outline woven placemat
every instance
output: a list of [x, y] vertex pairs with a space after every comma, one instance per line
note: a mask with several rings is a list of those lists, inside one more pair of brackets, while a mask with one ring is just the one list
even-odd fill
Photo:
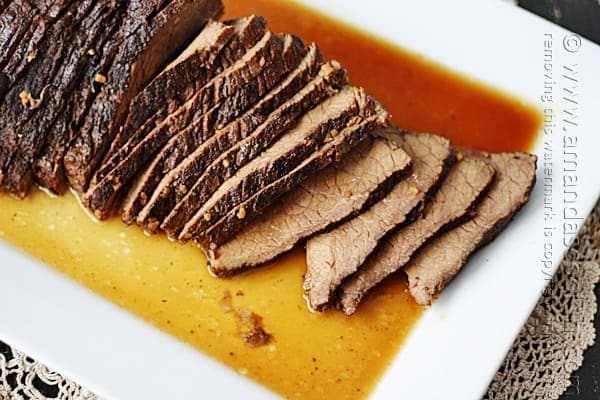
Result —
[[[582, 363], [584, 350], [594, 343], [595, 333], [593, 322], [597, 307], [594, 288], [600, 277], [600, 206], [597, 205], [580, 234], [579, 239], [569, 251], [543, 296], [509, 352], [505, 361], [491, 384], [485, 399], [494, 400], [517, 399], [558, 399], [570, 385], [570, 376]], [[93, 393], [0, 341], [0, 400], [38, 399], [85, 400], [99, 399]]]

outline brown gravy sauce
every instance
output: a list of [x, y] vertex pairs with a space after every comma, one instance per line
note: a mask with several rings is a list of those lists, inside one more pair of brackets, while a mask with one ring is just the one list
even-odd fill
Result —
[[[167, 332], [288, 398], [316, 399], [365, 397], [372, 389], [423, 311], [408, 295], [404, 277], [395, 277], [369, 297], [354, 317], [348, 318], [337, 312], [309, 313], [302, 298], [302, 276], [306, 269], [303, 251], [298, 249], [262, 270], [228, 280], [217, 280], [208, 275], [205, 260], [197, 248], [170, 243], [164, 236], [147, 237], [137, 228], [124, 226], [117, 218], [101, 224], [92, 222], [71, 196], [53, 200], [39, 191], [22, 202], [6, 196], [0, 196], [0, 237], [29, 253], [66, 275]], [[268, 17], [271, 30], [297, 33], [307, 41], [318, 41], [327, 58], [339, 59], [348, 70], [353, 83], [364, 87], [384, 103], [394, 115], [394, 121], [403, 127], [442, 134], [462, 145], [478, 149], [495, 151], [528, 149], [541, 122], [541, 116], [523, 103], [436, 66], [421, 58], [287, 1], [257, 0], [248, 1], [226, 0], [227, 18], [256, 13]], [[229, 292], [233, 305], [255, 314], [270, 337], [264, 346], [250, 347], [240, 339], [239, 323], [234, 313], [223, 311], [222, 299]]]

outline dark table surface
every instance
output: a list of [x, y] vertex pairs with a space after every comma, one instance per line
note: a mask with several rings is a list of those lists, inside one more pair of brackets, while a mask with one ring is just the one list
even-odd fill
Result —
[[[600, 2], [596, 0], [520, 0], [518, 5], [532, 12], [552, 21], [593, 41], [600, 44]], [[561, 396], [559, 400], [600, 400], [600, 339], [595, 344], [585, 352], [583, 366], [578, 370], [574, 372], [571, 378], [571, 387]], [[595, 321], [596, 333], [600, 332], [600, 316], [597, 312]], [[600, 299], [600, 284], [596, 289], [596, 297]], [[600, 64], [597, 69], [600, 71]]]

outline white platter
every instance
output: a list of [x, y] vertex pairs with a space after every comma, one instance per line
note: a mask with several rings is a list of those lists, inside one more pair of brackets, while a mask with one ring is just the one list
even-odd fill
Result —
[[[496, 0], [458, 1], [407, 1], [361, 0], [303, 0], [308, 4], [474, 78], [513, 94], [539, 107], [553, 109], [554, 121], [551, 160], [553, 164], [553, 198], [555, 233], [551, 241], [544, 237], [544, 151], [544, 135], [540, 135], [534, 151], [539, 155], [538, 182], [530, 203], [498, 239], [474, 257], [462, 273], [425, 314], [373, 393], [373, 398], [442, 399], [479, 399], [561, 259], [566, 248], [563, 243], [563, 136], [576, 137], [577, 169], [571, 175], [577, 175], [577, 201], [572, 205], [581, 219], [588, 214], [599, 196], [600, 144], [600, 47], [526, 12]], [[217, 363], [8, 246], [0, 242], [0, 337], [108, 399], [266, 398], [274, 395]], [[541, 98], [549, 71], [554, 102], [543, 102]], [[553, 244], [552, 254], [547, 254], [550, 265], [543, 265], [545, 243]], [[552, 38], [551, 53], [544, 45], [550, 34]], [[569, 80], [563, 65], [573, 70]], [[563, 121], [568, 116], [576, 125]]]

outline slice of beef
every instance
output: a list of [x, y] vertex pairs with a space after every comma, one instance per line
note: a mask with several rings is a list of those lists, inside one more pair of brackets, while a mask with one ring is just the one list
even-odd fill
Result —
[[[111, 31], [105, 27], [120, 20], [124, 10], [118, 1], [107, 2], [97, 3], [87, 12], [85, 3], [80, 1], [78, 11], [83, 19], [74, 37], [69, 40], [65, 38], [62, 39], [69, 43], [69, 54], [65, 54], [61, 61], [62, 65], [47, 89], [51, 96], [45, 107], [36, 112], [26, 124], [18, 128], [22, 137], [19, 150], [8, 169], [8, 180], [4, 182], [14, 185], [10, 191], [24, 197], [33, 181], [34, 174], [39, 183], [52, 191], [62, 193], [67, 189], [62, 172], [62, 156], [69, 139], [70, 121], [74, 89], [86, 78], [86, 71], [90, 66], [89, 49], [105, 40], [107, 32]], [[83, 84], [90, 85], [92, 80], [88, 80]], [[51, 42], [51, 49], [55, 45]]]
[[489, 163], [472, 157], [466, 157], [455, 164], [427, 207], [422, 218], [419, 219], [393, 234], [369, 257], [364, 265], [340, 286], [339, 307], [348, 315], [353, 314], [360, 302], [367, 293], [387, 277], [405, 266], [416, 251], [438, 232], [461, 221], [468, 216], [494, 178], [494, 170]]
[[423, 248], [404, 270], [408, 276], [410, 293], [420, 305], [429, 305], [433, 300], [461, 270], [473, 252], [493, 239], [510, 221], [519, 210], [527, 203], [536, 179], [536, 157], [529, 154], [519, 153], [479, 154], [495, 167], [497, 175], [495, 181], [481, 203], [477, 206], [473, 219], [442, 235]]
[[24, 72], [33, 60], [38, 57], [40, 43], [45, 35], [51, 28], [53, 21], [44, 16], [38, 15], [31, 20], [29, 28], [18, 44], [10, 53], [7, 52], [5, 62], [0, 61], [0, 68], [6, 76], [10, 78], [11, 85], [18, 81]]
[[195, 90], [199, 89], [198, 84], [202, 86], [209, 80], [213, 69], [213, 63], [224, 46], [230, 41], [234, 34], [234, 28], [217, 21], [210, 21], [196, 38], [178, 58], [168, 66], [141, 92], [134, 98], [128, 112], [127, 122], [124, 128], [125, 131], [135, 131], [154, 114], [166, 108], [165, 113], [170, 109], [164, 106], [171, 102], [180, 105], [188, 99]]
[[217, 128], [222, 129], [227, 124], [231, 122], [262, 97], [289, 72], [298, 66], [304, 54], [304, 44], [299, 38], [292, 35], [283, 35], [283, 51], [278, 57], [271, 59], [263, 71], [236, 92], [215, 106], [205, 114], [170, 139], [143, 171], [138, 174], [137, 182], [131, 186], [123, 207], [131, 215], [136, 215], [142, 207], [143, 200], [151, 197], [161, 179], [207, 139], [213, 137]]
[[[83, 15], [90, 6], [90, 1], [77, 5], [73, 5], [61, 20], [55, 23], [45, 37], [38, 49], [38, 55], [33, 59], [28, 67], [27, 72], [20, 80], [11, 84], [5, 94], [4, 99], [0, 104], [0, 116], [1, 120], [0, 129], [0, 171], [8, 175], [6, 170], [11, 161], [18, 153], [19, 143], [23, 138], [22, 134], [17, 128], [25, 123], [35, 115], [45, 110], [48, 103], [48, 96], [42, 99], [42, 92], [46, 93], [43, 89], [49, 86], [61, 65], [63, 58], [68, 55], [69, 45], [69, 39], [73, 36]], [[37, 130], [33, 132], [27, 132], [28, 137], [36, 134]]]
[[[196, 119], [203, 118], [212, 121], [206, 125], [219, 123], [219, 116], [225, 124], [226, 118], [235, 117], [236, 104], [244, 105], [240, 98], [251, 96], [244, 90], [249, 87], [250, 91], [271, 87], [277, 81], [283, 68], [282, 61], [283, 41], [271, 32], [267, 32], [257, 45], [232, 66], [206, 85], [187, 102], [152, 131], [129, 154], [121, 150], [118, 154], [122, 161], [84, 195], [83, 202], [100, 220], [109, 217], [114, 200], [120, 189], [129, 182], [155, 152], [169, 140], [183, 130]], [[208, 135], [199, 139], [203, 141], [215, 132], [209, 126], [204, 126], [197, 132]], [[256, 86], [247, 85], [252, 81], [256, 82]], [[268, 65], [264, 60], [275, 60]], [[223, 109], [215, 107], [223, 103]]]
[[281, 198], [266, 212], [250, 224], [230, 241], [215, 249], [207, 252], [209, 269], [218, 276], [230, 276], [252, 267], [261, 265], [288, 251], [304, 239], [358, 213], [370, 204], [376, 202], [396, 180], [403, 176], [410, 166], [410, 157], [395, 143], [382, 139], [376, 139], [371, 146], [368, 141], [352, 150], [344, 159], [319, 173], [310, 177], [297, 188]]
[[[139, 25], [121, 46], [109, 73], [101, 95], [97, 97], [75, 142], [71, 145], [64, 158], [65, 167], [70, 184], [75, 190], [83, 191], [87, 188], [90, 176], [115, 136], [124, 119], [131, 100], [153, 77], [160, 67], [164, 65], [189, 38], [194, 36], [208, 20], [222, 13], [222, 4], [217, 0], [175, 0], [171, 2], [147, 23]], [[126, 36], [128, 26], [132, 21], [126, 20]]]
[[[176, 205], [188, 193], [192, 194], [195, 188], [194, 184], [203, 172], [213, 161], [250, 134], [267, 119], [272, 112], [302, 89], [317, 73], [321, 64], [322, 56], [317, 46], [313, 43], [309, 45], [305, 56], [296, 69], [289, 74], [284, 80], [247, 112], [226, 126], [215, 135], [200, 146], [185, 160], [163, 177], [149, 201], [141, 197], [138, 201], [143, 208], [137, 217], [137, 223], [150, 232], [156, 232], [160, 224]], [[135, 217], [137, 207], [135, 203], [126, 201], [123, 208], [122, 217], [126, 223], [131, 223]], [[277, 127], [280, 132], [285, 129], [285, 125], [272, 123], [268, 126]], [[184, 218], [183, 223], [191, 214]], [[183, 188], [193, 188], [188, 190]]]
[[134, 100], [130, 109], [128, 119], [123, 131], [114, 143], [115, 148], [108, 152], [108, 157], [127, 143], [134, 132], [140, 138], [132, 140], [132, 144], [137, 144], [148, 130], [140, 129], [142, 126], [151, 127], [166, 117], [169, 113], [173, 112], [211, 79], [232, 65], [258, 42], [264, 35], [267, 23], [263, 17], [254, 15], [224, 23], [211, 21], [207, 26], [179, 57], [174, 61], [142, 92]]
[[[59, 23], [67, 12], [74, 0], [66, 0], [64, 1], [54, 1], [43, 5], [36, 2], [18, 1], [11, 2], [11, 6], [16, 6], [21, 7], [26, 10], [26, 15], [28, 19], [28, 30], [13, 46], [12, 51], [8, 51], [4, 48], [0, 50], [0, 68], [12, 83], [16, 82], [32, 60], [36, 58], [39, 52], [38, 47], [46, 32], [49, 31], [54, 23]], [[4, 22], [0, 22], [0, 37], [4, 38], [4, 34], [11, 35], [14, 29], [14, 22], [7, 26], [3, 26]], [[0, 96], [2, 96], [2, 91], [0, 91]], [[2, 38], [0, 42], [4, 43]]]
[[34, 17], [34, 11], [31, 5], [25, 1], [12, 1], [0, 16], [0, 71], [8, 63], [16, 49], [22, 41], [22, 39], [31, 28]]
[[55, 18], [59, 16], [63, 10], [76, 0], [9, 0], [6, 2], [6, 6], [15, 3], [20, 4], [27, 3], [31, 10], [31, 16], [40, 15], [44, 15], [50, 18]]
[[256, 128], [249, 136], [238, 138], [238, 132], [234, 130], [226, 131], [224, 139], [219, 141], [219, 147], [212, 147], [207, 149], [211, 155], [206, 159], [206, 151], [198, 148], [201, 159], [197, 157], [184, 173], [194, 172], [183, 181], [181, 173], [174, 189], [174, 197], [180, 200], [165, 219], [161, 227], [172, 237], [177, 237], [187, 221], [191, 219], [195, 213], [225, 181], [254, 159], [281, 135], [293, 127], [301, 116], [331, 95], [336, 93], [347, 81], [346, 71], [336, 61], [323, 65], [315, 78], [272, 113], [266, 117], [266, 121]]
[[68, 96], [65, 108], [60, 112], [57, 118], [45, 135], [45, 142], [43, 147], [33, 163], [33, 170], [37, 184], [56, 194], [62, 194], [68, 189], [68, 185], [63, 166], [63, 158], [69, 143], [75, 138], [78, 127], [81, 123], [83, 117], [91, 105], [98, 90], [98, 84], [93, 81], [98, 71], [103, 71], [111, 62], [110, 57], [105, 57], [106, 48], [117, 33], [120, 27], [119, 21], [124, 17], [124, 9], [120, 8], [113, 13], [102, 19], [105, 27], [101, 32], [99, 36], [88, 43], [89, 46], [81, 45], [83, 49], [88, 48], [85, 55], [84, 68], [76, 88]]
[[412, 221], [421, 212], [421, 207], [427, 196], [445, 176], [447, 170], [454, 160], [453, 146], [448, 140], [435, 135], [408, 133], [401, 133], [394, 129], [386, 132], [386, 137], [396, 137], [413, 161], [412, 175], [398, 183], [387, 196], [359, 215], [333, 230], [314, 237], [309, 240], [306, 247], [307, 271], [304, 282], [305, 296], [311, 309], [320, 311], [327, 307], [334, 296], [335, 291], [344, 279], [357, 271], [367, 258], [391, 232]]
[[69, 5], [77, 0], [30, 0], [30, 3], [36, 7], [40, 14], [53, 18], [58, 18], [64, 11]]
[[[265, 34], [266, 21], [263, 17], [252, 16], [233, 21], [230, 25], [232, 36], [211, 65], [210, 57], [202, 61], [209, 63], [202, 67], [195, 62], [197, 56], [192, 56], [181, 62], [182, 55], [171, 64], [173, 71], [157, 78], [156, 82], [137, 95], [129, 111], [129, 115], [126, 123], [113, 142], [103, 162], [94, 175], [91, 185], [95, 185], [118, 165], [123, 154], [129, 153], [136, 146], [158, 125], [170, 114], [175, 112], [213, 78], [231, 66], [255, 46]], [[149, 107], [156, 110], [148, 119], [140, 113], [146, 103], [153, 103]], [[200, 34], [200, 43], [209, 39]], [[154, 89], [160, 90], [165, 89], [159, 94], [153, 94]], [[209, 29], [208, 36], [213, 36]], [[162, 84], [164, 77], [167, 83]]]
[[[93, 40], [102, 26], [102, 18], [105, 8], [102, 4], [93, 5], [93, 0], [73, 4], [72, 17], [54, 25], [57, 31], [56, 35], [49, 35], [43, 40], [39, 60], [33, 60], [34, 65], [28, 70], [26, 77], [11, 90], [13, 97], [18, 92], [22, 103], [16, 106], [21, 109], [15, 113], [15, 123], [5, 127], [17, 138], [13, 141], [17, 144], [9, 159], [4, 165], [5, 175], [2, 185], [3, 190], [22, 198], [26, 196], [33, 182], [32, 164], [44, 141], [46, 131], [50, 128], [63, 109], [66, 101], [77, 83], [84, 65], [84, 55], [86, 51], [86, 42]], [[39, 90], [40, 104], [30, 98], [23, 102], [23, 94], [31, 93], [29, 88]], [[53, 39], [59, 40], [60, 45], [54, 43]]]
[[32, 164], [32, 171], [35, 181], [40, 187], [45, 189], [56, 195], [63, 195], [68, 189], [68, 187], [62, 166], [62, 158], [64, 155], [64, 150], [68, 143], [70, 128], [68, 118], [72, 112], [72, 104], [68, 104], [62, 111], [60, 115], [46, 132], [46, 139], [45, 144], [36, 157]]
[[309, 177], [317, 173], [334, 162], [340, 160], [353, 148], [371, 136], [373, 132], [387, 125], [388, 121], [388, 114], [380, 106], [373, 116], [367, 117], [361, 122], [357, 119], [349, 123], [347, 127], [337, 133], [335, 138], [313, 153], [298, 166], [288, 174], [264, 188], [229, 212], [219, 221], [204, 233], [195, 237], [194, 240], [206, 249], [213, 248], [226, 242], [237, 234], [255, 218], [261, 214], [280, 197], [300, 184]]
[[237, 171], [230, 179], [226, 180], [196, 212], [194, 216], [187, 222], [178, 239], [184, 241], [196, 237], [207, 230], [240, 203], [246, 200], [264, 187], [283, 177], [297, 166], [312, 153], [329, 141], [333, 140], [334, 135], [352, 119], [371, 116], [375, 108], [374, 102], [363, 91], [348, 85], [338, 93], [329, 98], [307, 113], [299, 120], [297, 124], [265, 151]]
[[82, 80], [80, 80], [78, 88], [73, 92], [72, 97], [73, 111], [70, 117], [71, 133], [71, 138], [74, 139], [74, 135], [82, 126], [94, 100], [103, 92], [104, 85], [100, 83], [96, 82], [97, 74], [105, 75], [105, 72], [110, 70], [116, 56], [114, 37], [119, 35], [126, 14], [119, 9], [115, 17], [114, 23], [107, 26], [105, 31], [98, 40], [99, 41], [87, 50], [86, 57], [88, 67]]

